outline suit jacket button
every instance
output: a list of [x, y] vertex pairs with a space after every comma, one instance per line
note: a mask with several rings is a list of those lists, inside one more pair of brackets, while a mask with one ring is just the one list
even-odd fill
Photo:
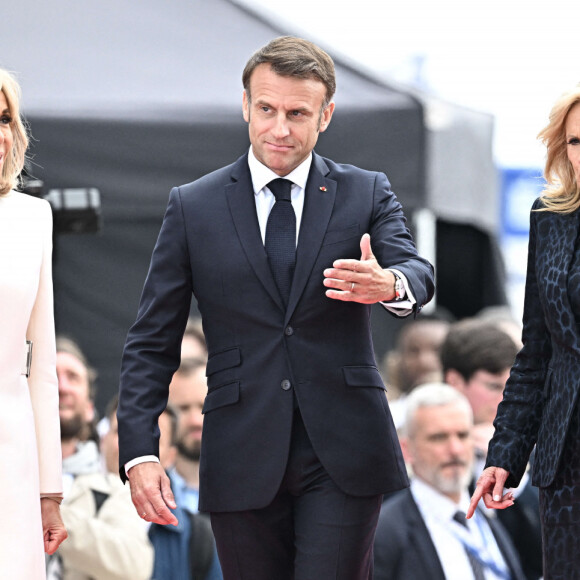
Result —
[[286, 379], [282, 381], [281, 384], [282, 389], [286, 391], [290, 389], [291, 387], [291, 381]]
[[291, 326], [287, 326], [284, 331], [286, 336], [290, 336], [293, 335], [294, 331], [294, 330]]

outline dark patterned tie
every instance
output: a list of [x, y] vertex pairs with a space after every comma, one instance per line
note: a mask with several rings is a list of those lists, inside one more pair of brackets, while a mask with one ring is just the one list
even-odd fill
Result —
[[[480, 560], [469, 550], [464, 543], [464, 548], [472, 569], [475, 580], [485, 580], [484, 568]], [[468, 529], [466, 519], [466, 515], [463, 511], [459, 510], [454, 514], [453, 519], [458, 523]]]
[[273, 275], [285, 305], [287, 305], [296, 261], [296, 217], [291, 202], [291, 188], [292, 182], [285, 179], [279, 178], [269, 182], [268, 187], [275, 197], [276, 201], [269, 215], [267, 222], [265, 240], [265, 247]]

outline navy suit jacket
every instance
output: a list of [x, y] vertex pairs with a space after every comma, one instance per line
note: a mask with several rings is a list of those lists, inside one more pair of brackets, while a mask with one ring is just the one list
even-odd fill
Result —
[[[580, 384], [580, 335], [568, 297], [567, 284], [568, 273], [578, 236], [579, 212], [568, 214], [532, 211], [531, 217], [522, 337], [524, 346], [516, 358], [494, 423], [496, 430], [489, 446], [486, 466], [500, 466], [511, 472], [506, 484], [509, 488], [517, 486], [525, 470], [531, 451], [536, 443], [536, 449], [532, 472], [532, 484], [541, 487], [550, 485], [555, 477], [571, 417], [574, 412]], [[535, 200], [533, 210], [543, 207], [541, 200]]]
[[[445, 580], [443, 568], [431, 536], [410, 490], [404, 490], [388, 500], [382, 506], [376, 533], [374, 547], [374, 580]], [[500, 550], [510, 571], [512, 580], [525, 580], [517, 555], [509, 538], [498, 521], [488, 517], [487, 520]]]
[[296, 266], [287, 309], [284, 305], [272, 276], [260, 234], [247, 156], [188, 185], [173, 189], [145, 284], [136, 322], [129, 332], [123, 356], [118, 416], [121, 465], [138, 456], [158, 453], [157, 419], [166, 404], [170, 380], [179, 363], [181, 339], [189, 312], [192, 292], [197, 300], [209, 352], [200, 473], [200, 509], [204, 511], [234, 511], [260, 508], [270, 503], [278, 489], [287, 465], [295, 398], [315, 452], [335, 483], [346, 493], [360, 496], [381, 494], [409, 485], [372, 345], [369, 306], [326, 298], [322, 271], [339, 258], [360, 259], [360, 237], [370, 232], [373, 252], [382, 266], [397, 268], [406, 276], [420, 309], [433, 295], [432, 265], [418, 256], [401, 209], [385, 175], [335, 163], [314, 155], [305, 193], [305, 202], [297, 249]]

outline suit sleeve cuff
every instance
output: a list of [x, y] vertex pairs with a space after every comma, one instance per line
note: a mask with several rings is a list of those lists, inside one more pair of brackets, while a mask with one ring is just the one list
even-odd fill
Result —
[[405, 275], [398, 270], [393, 268], [389, 268], [387, 269], [397, 274], [400, 278], [405, 288], [406, 296], [406, 300], [396, 301], [380, 302], [380, 304], [390, 312], [400, 317], [405, 317], [412, 313], [416, 300], [412, 293], [408, 282]]

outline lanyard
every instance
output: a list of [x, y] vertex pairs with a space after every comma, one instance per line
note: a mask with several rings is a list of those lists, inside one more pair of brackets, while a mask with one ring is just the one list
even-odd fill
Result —
[[481, 518], [485, 517], [476, 511], [474, 515], [474, 520], [477, 526], [479, 534], [479, 542], [476, 543], [472, 533], [458, 522], [453, 521], [450, 530], [455, 537], [460, 541], [466, 550], [486, 568], [492, 571], [495, 575], [503, 580], [511, 580], [511, 576], [506, 566], [502, 567], [490, 556], [487, 546], [493, 545], [495, 539], [487, 522], [486, 521], [484, 526]]

